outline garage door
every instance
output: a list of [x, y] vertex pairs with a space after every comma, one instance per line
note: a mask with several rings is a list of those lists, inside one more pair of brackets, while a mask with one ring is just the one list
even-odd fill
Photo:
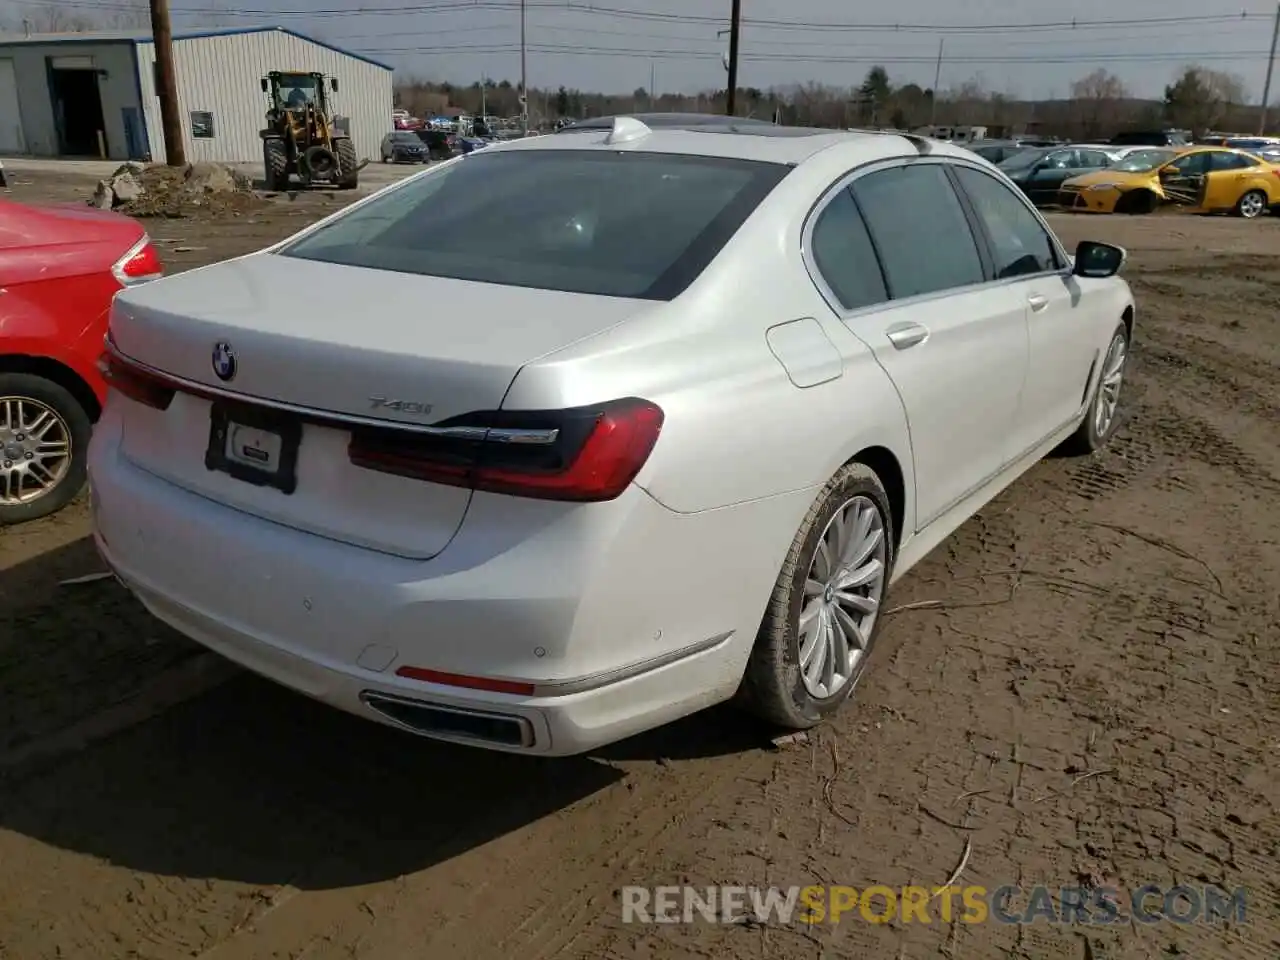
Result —
[[14, 61], [10, 59], [0, 59], [0, 154], [20, 154], [26, 152], [18, 101]]

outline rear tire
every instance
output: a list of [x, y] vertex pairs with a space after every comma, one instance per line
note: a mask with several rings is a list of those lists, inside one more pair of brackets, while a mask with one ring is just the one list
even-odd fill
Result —
[[340, 138], [334, 141], [335, 153], [339, 166], [337, 186], [341, 189], [355, 189], [358, 185], [358, 161], [355, 149], [351, 140], [347, 138]]
[[278, 139], [265, 139], [264, 144], [264, 177], [267, 190], [273, 192], [286, 190], [288, 186], [288, 155], [283, 141]]
[[[89, 415], [69, 391], [55, 382], [31, 374], [0, 373], [0, 526], [22, 523], [50, 515], [64, 508], [83, 488], [86, 477], [86, 455], [92, 427]], [[43, 473], [31, 473], [33, 464], [42, 464]], [[65, 444], [65, 454], [59, 456], [55, 444]], [[43, 490], [33, 487], [33, 480], [46, 484]], [[20, 477], [23, 483], [22, 493], [16, 485]], [[43, 432], [23, 429], [32, 425]], [[43, 445], [34, 442], [39, 438], [45, 441]]]
[[[895, 557], [894, 523], [887, 494], [877, 475], [864, 464], [852, 463], [840, 469], [819, 494], [795, 537], [779, 574], [736, 699], [744, 708], [769, 722], [789, 729], [805, 729], [819, 724], [849, 698], [863, 673], [882, 619], [880, 615]], [[842, 637], [851, 641], [842, 647]], [[829, 635], [833, 645], [823, 642]]]
[[1105, 445], [1114, 434], [1119, 424], [1119, 406], [1129, 353], [1130, 338], [1127, 326], [1122, 322], [1117, 328], [1102, 358], [1102, 367], [1084, 419], [1075, 433], [1063, 443], [1062, 451], [1069, 454], [1083, 455], [1091, 453]]
[[1247, 191], [1240, 199], [1232, 212], [1237, 216], [1247, 219], [1257, 219], [1267, 212], [1269, 199], [1263, 191], [1257, 190]]

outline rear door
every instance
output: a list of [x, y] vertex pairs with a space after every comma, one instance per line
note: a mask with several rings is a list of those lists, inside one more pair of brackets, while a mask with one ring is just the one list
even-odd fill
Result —
[[1209, 166], [1202, 205], [1206, 210], [1233, 210], [1246, 194], [1254, 191], [1261, 192], [1270, 206], [1273, 197], [1280, 196], [1280, 180], [1265, 163], [1244, 153], [1223, 150], [1209, 153]]
[[[1026, 303], [1015, 290], [989, 281], [989, 267], [942, 162], [926, 159], [877, 168], [852, 178], [846, 198], [840, 189], [828, 197], [828, 209], [844, 209], [850, 232], [866, 231], [866, 246], [875, 252], [888, 301], [872, 307], [853, 301], [841, 305], [847, 327], [871, 348], [896, 387], [908, 415], [915, 470], [917, 529], [921, 529], [1000, 470], [1010, 457], [1010, 435], [1022, 391], [1027, 359]], [[854, 259], [870, 263], [869, 255]], [[839, 291], [837, 277], [830, 285]]]

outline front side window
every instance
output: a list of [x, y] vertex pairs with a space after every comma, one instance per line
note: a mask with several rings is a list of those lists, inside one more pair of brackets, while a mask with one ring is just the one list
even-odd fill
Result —
[[1050, 235], [1015, 193], [993, 177], [970, 168], [957, 166], [954, 171], [963, 189], [970, 199], [991, 241], [995, 272], [998, 279], [1037, 274], [1060, 268], [1057, 251]]
[[1171, 171], [1178, 176], [1195, 176], [1205, 173], [1208, 167], [1209, 155], [1206, 151], [1180, 156], [1163, 169]]
[[1112, 158], [1105, 153], [1098, 151], [1081, 151], [1081, 168], [1105, 168], [1111, 164]]
[[580, 150], [480, 152], [411, 181], [355, 209], [282, 249], [281, 255], [337, 264], [480, 282], [608, 296], [671, 300], [697, 278], [765, 197], [791, 169], [783, 164], [686, 155]]
[[1057, 169], [1073, 169], [1082, 166], [1079, 157], [1079, 151], [1073, 150], [1064, 150], [1051, 153], [1046, 157], [1043, 165], [1048, 168]]
[[851, 188], [880, 256], [889, 294], [896, 299], [982, 283], [986, 279], [978, 248], [962, 206], [943, 167], [935, 163], [917, 163], [874, 172], [856, 179]]
[[820, 213], [812, 231], [810, 243], [815, 264], [835, 296], [846, 310], [853, 310], [883, 302], [888, 299], [884, 278], [868, 230], [849, 190], [845, 188], [840, 190]]

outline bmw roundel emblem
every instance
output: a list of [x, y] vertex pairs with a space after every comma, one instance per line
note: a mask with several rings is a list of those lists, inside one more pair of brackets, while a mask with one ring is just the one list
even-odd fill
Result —
[[219, 342], [214, 345], [212, 356], [212, 367], [218, 378], [224, 381], [230, 381], [235, 377], [237, 370], [237, 363], [235, 355], [230, 344], [226, 342]]

